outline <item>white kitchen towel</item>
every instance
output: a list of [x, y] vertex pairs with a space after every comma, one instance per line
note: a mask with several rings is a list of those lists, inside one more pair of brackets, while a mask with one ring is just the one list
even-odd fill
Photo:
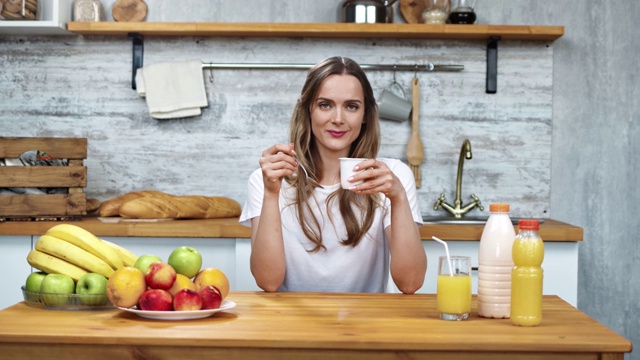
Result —
[[138, 69], [136, 76], [136, 89], [139, 95], [146, 98], [150, 114], [155, 119], [170, 119], [197, 116], [201, 114], [201, 108], [208, 106], [201, 60], [187, 62], [171, 62], [154, 64]]

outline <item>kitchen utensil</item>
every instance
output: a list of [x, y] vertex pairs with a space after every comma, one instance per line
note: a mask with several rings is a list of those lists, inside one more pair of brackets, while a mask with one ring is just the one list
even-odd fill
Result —
[[323, 188], [323, 186], [318, 183], [315, 179], [310, 176], [304, 165], [303, 165], [299, 162], [297, 158], [294, 157], [299, 166], [303, 171], [306, 177], [310, 182], [313, 185], [320, 188]]
[[411, 124], [412, 128], [410, 138], [407, 145], [406, 156], [410, 166], [413, 172], [417, 188], [421, 188], [421, 172], [420, 165], [422, 164], [424, 157], [424, 150], [419, 131], [419, 104], [420, 100], [419, 89], [419, 80], [415, 76], [412, 81], [412, 120]]
[[112, 16], [115, 21], [122, 22], [140, 22], [145, 20], [147, 13], [147, 4], [142, 0], [117, 0], [112, 7]]
[[340, 22], [355, 23], [393, 23], [393, 18], [394, 14], [393, 9], [393, 4], [398, 0], [344, 0], [342, 4], [340, 5], [338, 13], [338, 18]]
[[[379, 117], [382, 118], [401, 122], [409, 119], [412, 107], [412, 103], [406, 99], [406, 96], [400, 84], [394, 80], [390, 86], [383, 90], [383, 91], [379, 98], [378, 103]], [[402, 96], [401, 96], [391, 90], [395, 87], [399, 89]]]

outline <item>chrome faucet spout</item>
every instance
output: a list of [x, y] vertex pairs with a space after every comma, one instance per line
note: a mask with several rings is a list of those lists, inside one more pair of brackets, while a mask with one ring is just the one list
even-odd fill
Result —
[[434, 205], [434, 210], [438, 210], [440, 206], [455, 217], [460, 218], [465, 214], [472, 210], [474, 207], [478, 207], [482, 211], [484, 209], [479, 199], [475, 194], [470, 194], [473, 201], [463, 206], [461, 195], [462, 191], [462, 180], [464, 161], [465, 159], [472, 159], [472, 155], [471, 144], [469, 140], [465, 139], [461, 147], [457, 171], [455, 200], [453, 206], [445, 202], [445, 195], [443, 192]]

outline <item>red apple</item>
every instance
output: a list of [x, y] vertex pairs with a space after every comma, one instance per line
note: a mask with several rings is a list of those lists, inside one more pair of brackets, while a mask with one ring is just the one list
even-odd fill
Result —
[[144, 292], [140, 297], [138, 304], [139, 309], [143, 310], [160, 311], [168, 311], [172, 310], [173, 299], [171, 295], [168, 291], [159, 289], [151, 289]]
[[173, 299], [173, 309], [177, 311], [187, 311], [200, 310], [202, 307], [202, 300], [199, 294], [195, 291], [188, 289], [182, 289], [176, 293]]
[[208, 285], [201, 288], [198, 292], [199, 295], [202, 300], [202, 309], [218, 309], [222, 302], [222, 296], [218, 288], [212, 285]]
[[166, 263], [162, 262], [152, 262], [147, 268], [145, 274], [145, 280], [147, 285], [152, 289], [158, 289], [167, 290], [171, 288], [176, 279], [177, 274], [174, 268], [170, 265]]

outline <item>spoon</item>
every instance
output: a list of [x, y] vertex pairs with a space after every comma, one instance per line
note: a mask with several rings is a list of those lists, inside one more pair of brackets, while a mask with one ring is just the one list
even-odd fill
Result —
[[299, 166], [303, 171], [306, 177], [314, 186], [322, 188], [324, 187], [321, 185], [314, 179], [309, 176], [308, 172], [304, 166], [299, 162], [297, 158], [294, 157]]

